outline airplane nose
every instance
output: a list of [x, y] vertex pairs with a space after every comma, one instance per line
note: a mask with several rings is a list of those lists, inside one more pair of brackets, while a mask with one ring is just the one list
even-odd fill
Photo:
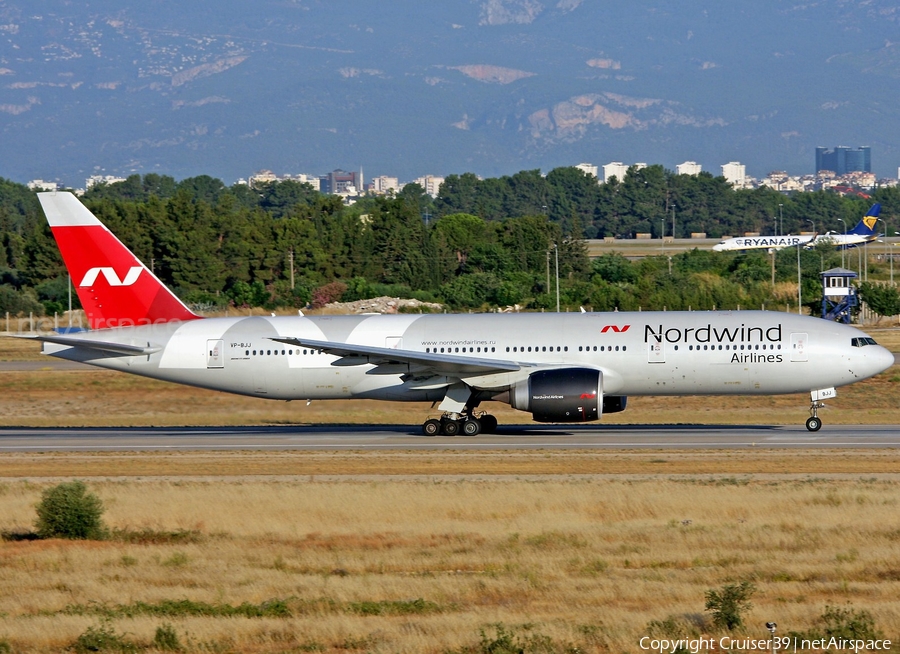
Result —
[[872, 375], [878, 374], [886, 370], [895, 364], [895, 357], [893, 353], [883, 346], [867, 347], [865, 353], [867, 361], [871, 361], [872, 371]]

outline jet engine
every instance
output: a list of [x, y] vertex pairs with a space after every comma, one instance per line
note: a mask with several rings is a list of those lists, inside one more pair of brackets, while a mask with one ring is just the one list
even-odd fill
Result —
[[[607, 404], [602, 396], [602, 372], [597, 370], [586, 368], [568, 368], [539, 371], [531, 374], [527, 380], [519, 383], [509, 390], [509, 404], [516, 409], [531, 412], [536, 422], [586, 422], [598, 420]], [[625, 398], [614, 398], [622, 401], [610, 403], [612, 411], [624, 410]]]
[[603, 398], [602, 409], [603, 413], [615, 413], [623, 411], [626, 409], [627, 401], [627, 396], [619, 396], [605, 395]]

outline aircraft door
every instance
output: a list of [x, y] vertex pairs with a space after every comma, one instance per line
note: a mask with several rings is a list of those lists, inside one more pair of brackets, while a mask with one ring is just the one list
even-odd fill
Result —
[[648, 363], [665, 363], [666, 358], [665, 353], [665, 344], [661, 336], [658, 340], [653, 338], [648, 341]]
[[808, 361], [808, 354], [807, 350], [808, 344], [808, 334], [804, 333], [791, 333], [791, 355], [790, 360], [793, 362], [804, 362]]
[[207, 340], [207, 368], [224, 368], [225, 357], [223, 340]]

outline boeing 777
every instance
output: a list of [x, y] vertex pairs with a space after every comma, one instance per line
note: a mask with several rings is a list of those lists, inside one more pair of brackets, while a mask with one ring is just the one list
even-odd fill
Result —
[[486, 400], [506, 402], [540, 422], [588, 422], [625, 409], [628, 395], [758, 395], [810, 393], [809, 431], [819, 430], [821, 401], [835, 396], [835, 388], [874, 376], [893, 364], [893, 355], [861, 331], [847, 325], [783, 313], [757, 311], [432, 315], [297, 316], [202, 318], [191, 311], [71, 193], [53, 192], [38, 195], [92, 329], [78, 334], [37, 334], [45, 354], [157, 379], [238, 394], [280, 400], [368, 399], [436, 402], [443, 416], [423, 422], [425, 435], [494, 432], [497, 420], [478, 408]]

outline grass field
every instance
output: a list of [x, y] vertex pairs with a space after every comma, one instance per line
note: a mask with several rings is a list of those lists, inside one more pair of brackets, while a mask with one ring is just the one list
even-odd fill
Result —
[[[674, 479], [621, 476], [585, 479], [414, 481], [332, 481], [244, 479], [238, 482], [174, 480], [98, 482], [89, 485], [107, 505], [106, 520], [117, 532], [112, 540], [97, 542], [7, 540], [0, 547], [0, 641], [16, 652], [62, 652], [90, 629], [103, 629], [149, 651], [156, 630], [166, 623], [189, 652], [507, 652], [487, 647], [507, 634], [534, 652], [638, 652], [641, 635], [717, 633], [704, 610], [705, 591], [745, 579], [757, 586], [742, 634], [765, 637], [764, 622], [775, 619], [783, 631], [812, 629], [827, 605], [868, 611], [886, 636], [900, 634], [900, 531], [896, 520], [900, 491], [897, 475], [828, 479], [815, 476], [787, 479], [716, 475]], [[30, 532], [42, 484], [19, 481], [0, 485], [0, 530], [9, 535]]]

